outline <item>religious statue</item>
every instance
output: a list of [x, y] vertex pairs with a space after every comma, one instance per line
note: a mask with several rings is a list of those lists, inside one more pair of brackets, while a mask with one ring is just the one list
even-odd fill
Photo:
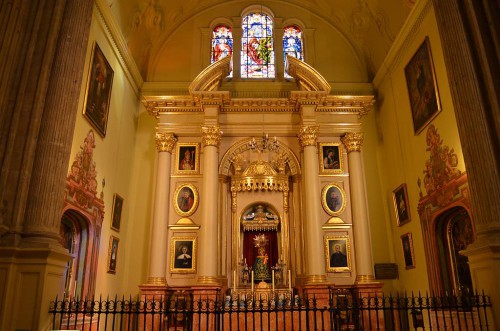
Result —
[[266, 247], [269, 241], [264, 234], [259, 234], [254, 237], [254, 245], [257, 249], [258, 253], [253, 266], [255, 280], [259, 280], [264, 281], [271, 279], [271, 274], [269, 264], [269, 257], [266, 251]]

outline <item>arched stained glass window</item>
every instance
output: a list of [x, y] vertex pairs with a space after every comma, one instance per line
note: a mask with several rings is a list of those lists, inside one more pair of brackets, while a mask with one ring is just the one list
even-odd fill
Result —
[[[304, 60], [303, 55], [303, 50], [302, 33], [301, 29], [295, 26], [288, 26], [284, 28], [283, 43], [283, 62], [286, 69], [286, 56], [287, 54], [303, 61]], [[285, 78], [293, 78], [289, 74], [285, 71]]]
[[273, 29], [273, 23], [270, 17], [262, 13], [251, 13], [243, 18], [242, 27], [243, 31], [242, 38], [241, 65], [241, 78], [275, 78], [275, 56], [273, 46], [273, 39], [272, 35]]
[[[232, 31], [230, 27], [224, 25], [220, 25], [215, 27], [212, 33], [211, 59], [211, 64], [223, 58], [228, 56], [232, 56], [233, 48], [233, 42]], [[232, 70], [229, 75], [229, 77], [232, 77]]]

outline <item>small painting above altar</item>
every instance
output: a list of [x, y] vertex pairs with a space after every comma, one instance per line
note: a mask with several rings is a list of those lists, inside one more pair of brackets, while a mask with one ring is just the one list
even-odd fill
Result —
[[319, 154], [320, 174], [335, 174], [342, 173], [343, 171], [342, 148], [340, 147], [340, 143], [319, 143]]
[[328, 184], [323, 188], [322, 193], [322, 205], [324, 209], [329, 215], [333, 216], [337, 216], [341, 214], [345, 210], [346, 204], [346, 196], [344, 191], [339, 185], [335, 184]]
[[174, 194], [174, 198], [173, 203], [175, 211], [181, 216], [187, 217], [192, 215], [196, 211], [198, 204], [199, 199], [198, 196], [198, 192], [195, 186], [191, 184], [183, 184], [178, 186]]
[[350, 242], [348, 236], [327, 236], [325, 239], [325, 248], [326, 266], [327, 272], [343, 272], [351, 270], [350, 247]]
[[177, 143], [176, 157], [175, 166], [175, 172], [178, 174], [198, 174], [200, 166], [199, 157], [199, 152], [200, 148], [198, 143]]

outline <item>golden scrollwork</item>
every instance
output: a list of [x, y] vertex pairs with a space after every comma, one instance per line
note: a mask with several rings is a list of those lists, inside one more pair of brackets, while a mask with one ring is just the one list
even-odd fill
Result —
[[361, 147], [363, 143], [363, 135], [362, 133], [358, 133], [348, 132], [340, 139], [346, 148], [347, 152], [347, 153], [354, 152], [359, 152], [361, 151]]
[[167, 152], [172, 153], [175, 144], [177, 140], [173, 134], [169, 133], [157, 132], [155, 136], [156, 144], [157, 148], [159, 152]]
[[319, 131], [319, 126], [302, 126], [298, 134], [299, 142], [301, 146], [301, 147], [310, 146], [315, 146], [316, 144], [317, 139]]
[[214, 146], [218, 148], [222, 137], [223, 132], [222, 132], [218, 126], [205, 126], [201, 128], [202, 132], [202, 142], [204, 146]]

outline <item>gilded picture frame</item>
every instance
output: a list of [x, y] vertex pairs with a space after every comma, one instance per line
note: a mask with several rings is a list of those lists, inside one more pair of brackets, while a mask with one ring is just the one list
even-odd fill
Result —
[[337, 174], [343, 172], [343, 150], [340, 143], [319, 143], [318, 146], [319, 154], [319, 158], [320, 174]]
[[341, 235], [339, 236], [326, 236], [324, 241], [325, 253], [325, 265], [327, 272], [347, 272], [351, 271], [351, 251], [350, 240], [349, 236]]
[[199, 202], [199, 196], [197, 188], [191, 184], [180, 184], [176, 189], [173, 198], [173, 202], [174, 208], [177, 214], [184, 217], [188, 217], [192, 215], [196, 210], [198, 206]]
[[119, 232], [121, 225], [121, 218], [123, 206], [124, 199], [119, 195], [115, 193], [114, 196], [113, 203], [112, 216], [111, 229], [115, 230], [115, 231]]
[[114, 236], [110, 236], [108, 252], [108, 257], [107, 272], [113, 274], [117, 273], [116, 272], [117, 266], [117, 262], [119, 243], [119, 238], [118, 238]]
[[427, 36], [405, 68], [405, 73], [408, 90], [414, 129], [414, 134], [417, 135], [441, 112], [441, 108], [435, 72], [430, 47], [429, 39]]
[[170, 256], [170, 269], [171, 273], [196, 273], [197, 247], [197, 237], [174, 237], [171, 239]]
[[337, 184], [328, 184], [323, 187], [321, 195], [322, 199], [321, 200], [322, 205], [325, 212], [332, 216], [337, 216], [343, 213], [345, 209], [346, 205], [346, 196], [345, 192], [342, 187]]
[[402, 235], [401, 234], [401, 239], [403, 254], [404, 259], [405, 269], [412, 269], [416, 267], [415, 262], [414, 250], [412, 236], [411, 232], [409, 232]]
[[114, 72], [96, 41], [93, 47], [87, 83], [83, 112], [84, 116], [102, 137], [106, 136], [110, 103]]
[[393, 202], [397, 225], [400, 226], [407, 223], [411, 221], [411, 216], [408, 196], [407, 187], [405, 183], [403, 183], [395, 189], [392, 193]]
[[175, 164], [175, 174], [199, 174], [200, 170], [200, 160], [199, 156], [200, 152], [200, 143], [176, 143]]

